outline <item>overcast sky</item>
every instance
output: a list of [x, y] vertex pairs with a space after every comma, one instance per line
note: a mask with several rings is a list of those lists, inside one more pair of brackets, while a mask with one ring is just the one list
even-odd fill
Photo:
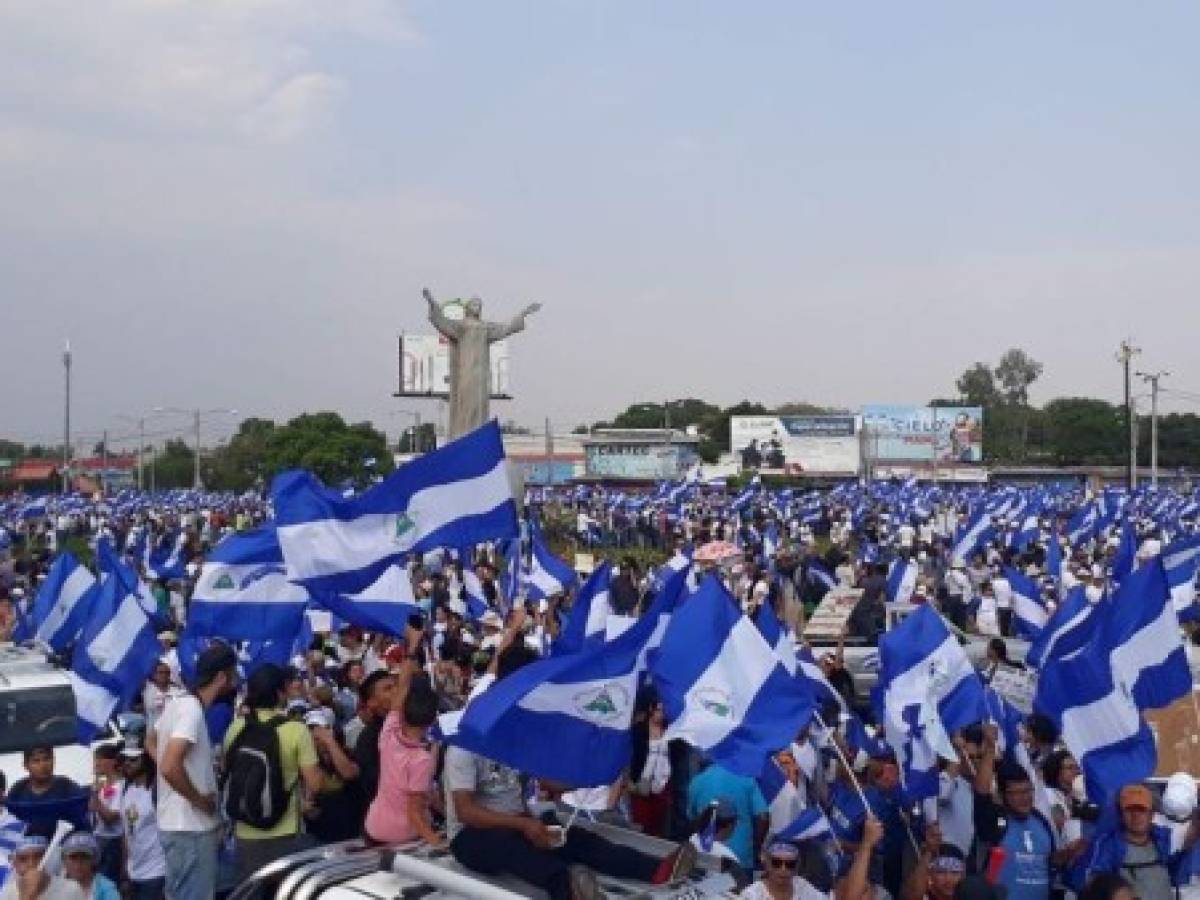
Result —
[[[1118, 341], [1128, 334], [1145, 350], [1139, 365], [1172, 370], [1171, 385], [1200, 394], [1200, 354], [1196, 353], [1200, 275], [1200, 63], [1195, 50], [1200, 8], [1193, 3], [803, 3], [328, 0], [0, 0], [0, 306], [2, 326], [0, 436], [51, 440], [61, 433], [63, 338], [75, 348], [75, 428], [91, 433], [156, 406], [227, 407], [276, 419], [320, 408], [374, 421], [394, 435], [408, 420], [389, 412], [435, 408], [394, 400], [397, 332], [428, 331], [419, 290], [484, 297], [488, 316], [502, 319], [533, 299], [546, 305], [512, 346], [514, 403], [497, 404], [501, 417], [564, 426], [611, 415], [631, 401], [695, 395], [725, 404], [744, 397], [856, 406], [946, 396], [963, 367], [1020, 345], [1046, 366], [1034, 400], [1074, 393], [1119, 398]], [[1167, 409], [1199, 409], [1200, 401], [1167, 397]]]

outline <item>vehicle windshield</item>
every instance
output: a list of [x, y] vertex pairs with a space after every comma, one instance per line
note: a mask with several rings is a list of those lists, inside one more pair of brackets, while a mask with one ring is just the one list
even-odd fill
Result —
[[44, 687], [0, 690], [0, 753], [19, 752], [37, 746], [63, 746], [77, 743], [75, 701], [69, 685], [57, 684]]

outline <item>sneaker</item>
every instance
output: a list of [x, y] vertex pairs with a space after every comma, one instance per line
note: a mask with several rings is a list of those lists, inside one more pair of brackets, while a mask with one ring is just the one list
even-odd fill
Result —
[[587, 867], [580, 865], [572, 865], [569, 871], [571, 896], [572, 900], [606, 900], [606, 895], [593, 872]]
[[699, 851], [690, 840], [682, 843], [676, 853], [669, 880], [673, 883], [688, 878], [695, 869]]

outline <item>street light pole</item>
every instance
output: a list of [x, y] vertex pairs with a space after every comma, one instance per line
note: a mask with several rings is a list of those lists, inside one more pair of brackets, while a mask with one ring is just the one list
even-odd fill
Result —
[[1151, 476], [1153, 488], [1157, 488], [1158, 484], [1158, 408], [1159, 382], [1162, 377], [1169, 376], [1169, 372], [1165, 370], [1153, 373], [1135, 373], [1151, 386]]
[[1131, 372], [1130, 363], [1133, 356], [1141, 352], [1139, 348], [1133, 347], [1129, 340], [1124, 340], [1121, 344], [1117, 359], [1123, 364], [1124, 378], [1124, 397], [1128, 431], [1128, 488], [1131, 492], [1136, 488], [1137, 476], [1137, 433], [1131, 388]]
[[201, 487], [200, 462], [200, 428], [201, 414], [199, 409], [196, 409], [194, 415], [195, 444], [194, 455], [194, 476], [193, 489], [198, 491]]
[[71, 366], [72, 358], [69, 340], [64, 345], [63, 360], [65, 375], [64, 441], [63, 452], [63, 493], [68, 493], [70, 489], [70, 454], [71, 439], [70, 420]]

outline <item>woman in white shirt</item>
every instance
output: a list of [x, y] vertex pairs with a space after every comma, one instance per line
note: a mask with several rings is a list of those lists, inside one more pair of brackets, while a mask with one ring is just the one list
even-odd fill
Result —
[[664, 736], [666, 725], [663, 704], [654, 697], [650, 702], [644, 718], [634, 723], [632, 732], [634, 745], [630, 771], [631, 819], [646, 834], [657, 837], [664, 837], [672, 797], [671, 768], [668, 743]]
[[165, 892], [166, 863], [161, 844], [153, 787], [155, 783], [155, 766], [149, 754], [139, 748], [121, 750], [127, 784], [121, 798], [121, 817], [124, 829], [127, 874], [131, 887], [130, 897], [134, 900], [163, 900]]

